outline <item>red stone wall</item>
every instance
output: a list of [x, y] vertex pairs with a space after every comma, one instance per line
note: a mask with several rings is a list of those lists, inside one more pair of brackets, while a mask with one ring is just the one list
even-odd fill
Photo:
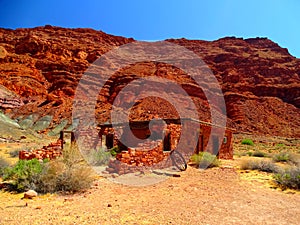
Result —
[[[156, 141], [147, 141], [144, 145], [139, 144], [137, 148], [128, 148], [127, 151], [123, 151], [116, 156], [116, 160], [110, 162], [107, 171], [121, 174], [145, 170], [147, 167], [156, 168], [162, 168], [166, 166], [161, 164], [166, 161], [169, 152], [164, 152], [162, 140], [158, 140]], [[191, 132], [190, 136], [196, 138], [199, 134], [199, 146], [194, 150], [189, 149], [185, 152], [186, 149], [178, 149], [180, 152], [186, 159], [188, 161], [192, 151], [197, 152], [206, 151], [214, 154], [214, 148], [219, 149], [218, 158], [223, 159], [233, 159], [233, 138], [232, 131], [226, 128], [225, 132], [226, 144], [220, 133], [224, 130], [220, 128], [216, 128], [216, 132], [215, 137], [212, 136], [211, 143], [209, 143], [210, 134], [211, 134], [211, 125], [199, 124], [199, 128], [193, 135]], [[188, 130], [184, 131], [185, 127], [183, 127], [179, 124], [167, 124], [166, 132], [170, 133], [171, 150], [176, 148], [182, 132], [189, 132]], [[148, 135], [149, 130], [138, 129], [133, 132], [141, 138]], [[191, 140], [181, 140], [184, 142], [183, 146], [191, 146]], [[217, 142], [217, 147], [214, 146]]]
[[61, 142], [61, 140], [57, 140], [57, 141], [52, 143], [47, 146], [43, 146], [43, 147], [44, 148], [31, 151], [27, 151], [23, 150], [19, 152], [19, 159], [22, 160], [30, 160], [35, 158], [40, 160], [47, 159], [54, 159], [62, 155]]
[[[211, 143], [209, 143], [209, 140], [211, 133], [212, 126], [203, 124], [202, 123], [200, 131], [199, 144], [202, 145], [202, 150], [200, 146], [200, 151], [204, 151], [212, 153], [214, 152], [214, 139], [217, 139], [219, 144], [221, 147], [219, 148], [218, 157], [220, 159], [233, 159], [233, 138], [232, 131], [228, 129], [225, 129], [225, 133], [223, 139], [221, 133], [222, 135], [223, 128], [215, 128], [216, 130], [216, 134], [213, 134]], [[224, 143], [224, 139], [225, 138], [227, 139], [226, 143]], [[201, 144], [201, 141], [203, 141], [203, 144]]]
[[125, 151], [116, 155], [116, 159], [129, 165], [144, 166], [150, 166], [158, 163], [164, 159], [165, 155], [163, 152], [162, 144], [162, 140], [157, 140], [159, 141], [148, 141], [144, 144], [140, 144], [138, 148], [128, 148], [128, 151]]
[[150, 167], [153, 168], [159, 168], [162, 163], [167, 157], [170, 154], [167, 152], [163, 152], [162, 140], [158, 140], [156, 141], [146, 141], [146, 143], [138, 145], [138, 148], [128, 148], [128, 151], [124, 151], [116, 155], [116, 160], [112, 160], [109, 164], [107, 170], [108, 172], [113, 173], [123, 174], [131, 172], [143, 171]]
[[167, 125], [167, 129], [170, 133], [171, 137], [171, 149], [176, 149], [178, 143], [181, 135], [181, 125], [179, 124], [169, 124]]

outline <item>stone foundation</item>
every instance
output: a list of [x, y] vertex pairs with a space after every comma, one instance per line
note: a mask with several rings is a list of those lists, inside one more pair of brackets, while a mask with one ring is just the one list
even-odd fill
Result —
[[31, 151], [27, 151], [23, 150], [19, 152], [19, 158], [20, 160], [24, 160], [39, 159], [37, 160], [50, 159], [48, 160], [54, 159], [62, 155], [61, 142], [61, 140], [57, 140], [57, 141], [52, 143], [47, 146], [43, 146], [43, 147], [44, 148]]

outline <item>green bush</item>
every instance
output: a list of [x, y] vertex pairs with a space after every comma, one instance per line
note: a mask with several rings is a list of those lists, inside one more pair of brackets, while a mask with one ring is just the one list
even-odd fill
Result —
[[43, 163], [40, 163], [37, 159], [33, 159], [31, 160], [19, 160], [15, 166], [8, 168], [4, 171], [3, 180], [11, 181], [12, 186], [14, 190], [19, 191], [23, 191], [27, 189], [35, 189], [36, 184], [38, 177], [38, 175], [42, 172], [43, 168]]
[[292, 167], [284, 171], [282, 171], [274, 175], [275, 182], [276, 182], [278, 186], [279, 186], [283, 189], [289, 188], [294, 189], [300, 189], [300, 167]]
[[213, 155], [208, 152], [200, 152], [199, 154], [195, 154], [191, 156], [191, 162], [195, 164], [197, 167], [202, 168], [207, 168], [218, 167], [220, 164], [220, 162], [215, 155]]
[[254, 142], [250, 139], [243, 139], [241, 142], [241, 144], [246, 145], [254, 146]]
[[274, 172], [276, 173], [280, 171], [280, 167], [279, 167], [272, 162], [268, 160], [260, 160], [246, 159], [248, 160], [243, 160], [240, 165], [240, 169], [245, 170], [256, 170], [266, 172]]
[[109, 150], [111, 155], [115, 157], [117, 154], [121, 152], [120, 148], [117, 146], [115, 146]]

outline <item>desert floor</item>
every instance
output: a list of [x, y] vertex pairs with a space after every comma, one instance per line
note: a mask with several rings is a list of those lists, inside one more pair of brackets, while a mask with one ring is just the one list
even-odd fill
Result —
[[181, 172], [179, 177], [170, 177], [159, 183], [141, 187], [128, 186], [113, 182], [105, 178], [99, 177], [91, 189], [84, 192], [71, 195], [41, 195], [32, 200], [21, 200], [22, 194], [13, 194], [5, 192], [0, 192], [0, 224], [299, 224], [300, 218], [300, 192], [288, 190], [284, 191], [275, 188], [272, 182], [271, 176], [266, 173], [251, 171], [241, 171], [236, 167], [240, 159], [239, 157], [234, 160], [223, 161], [221, 167], [203, 170], [190, 167], [185, 172]]

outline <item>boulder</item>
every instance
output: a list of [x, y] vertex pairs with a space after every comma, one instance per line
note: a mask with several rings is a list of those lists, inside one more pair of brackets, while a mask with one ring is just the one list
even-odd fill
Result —
[[24, 193], [24, 197], [23, 198], [27, 199], [31, 199], [35, 197], [37, 197], [38, 193], [37, 192], [33, 190], [30, 190]]

